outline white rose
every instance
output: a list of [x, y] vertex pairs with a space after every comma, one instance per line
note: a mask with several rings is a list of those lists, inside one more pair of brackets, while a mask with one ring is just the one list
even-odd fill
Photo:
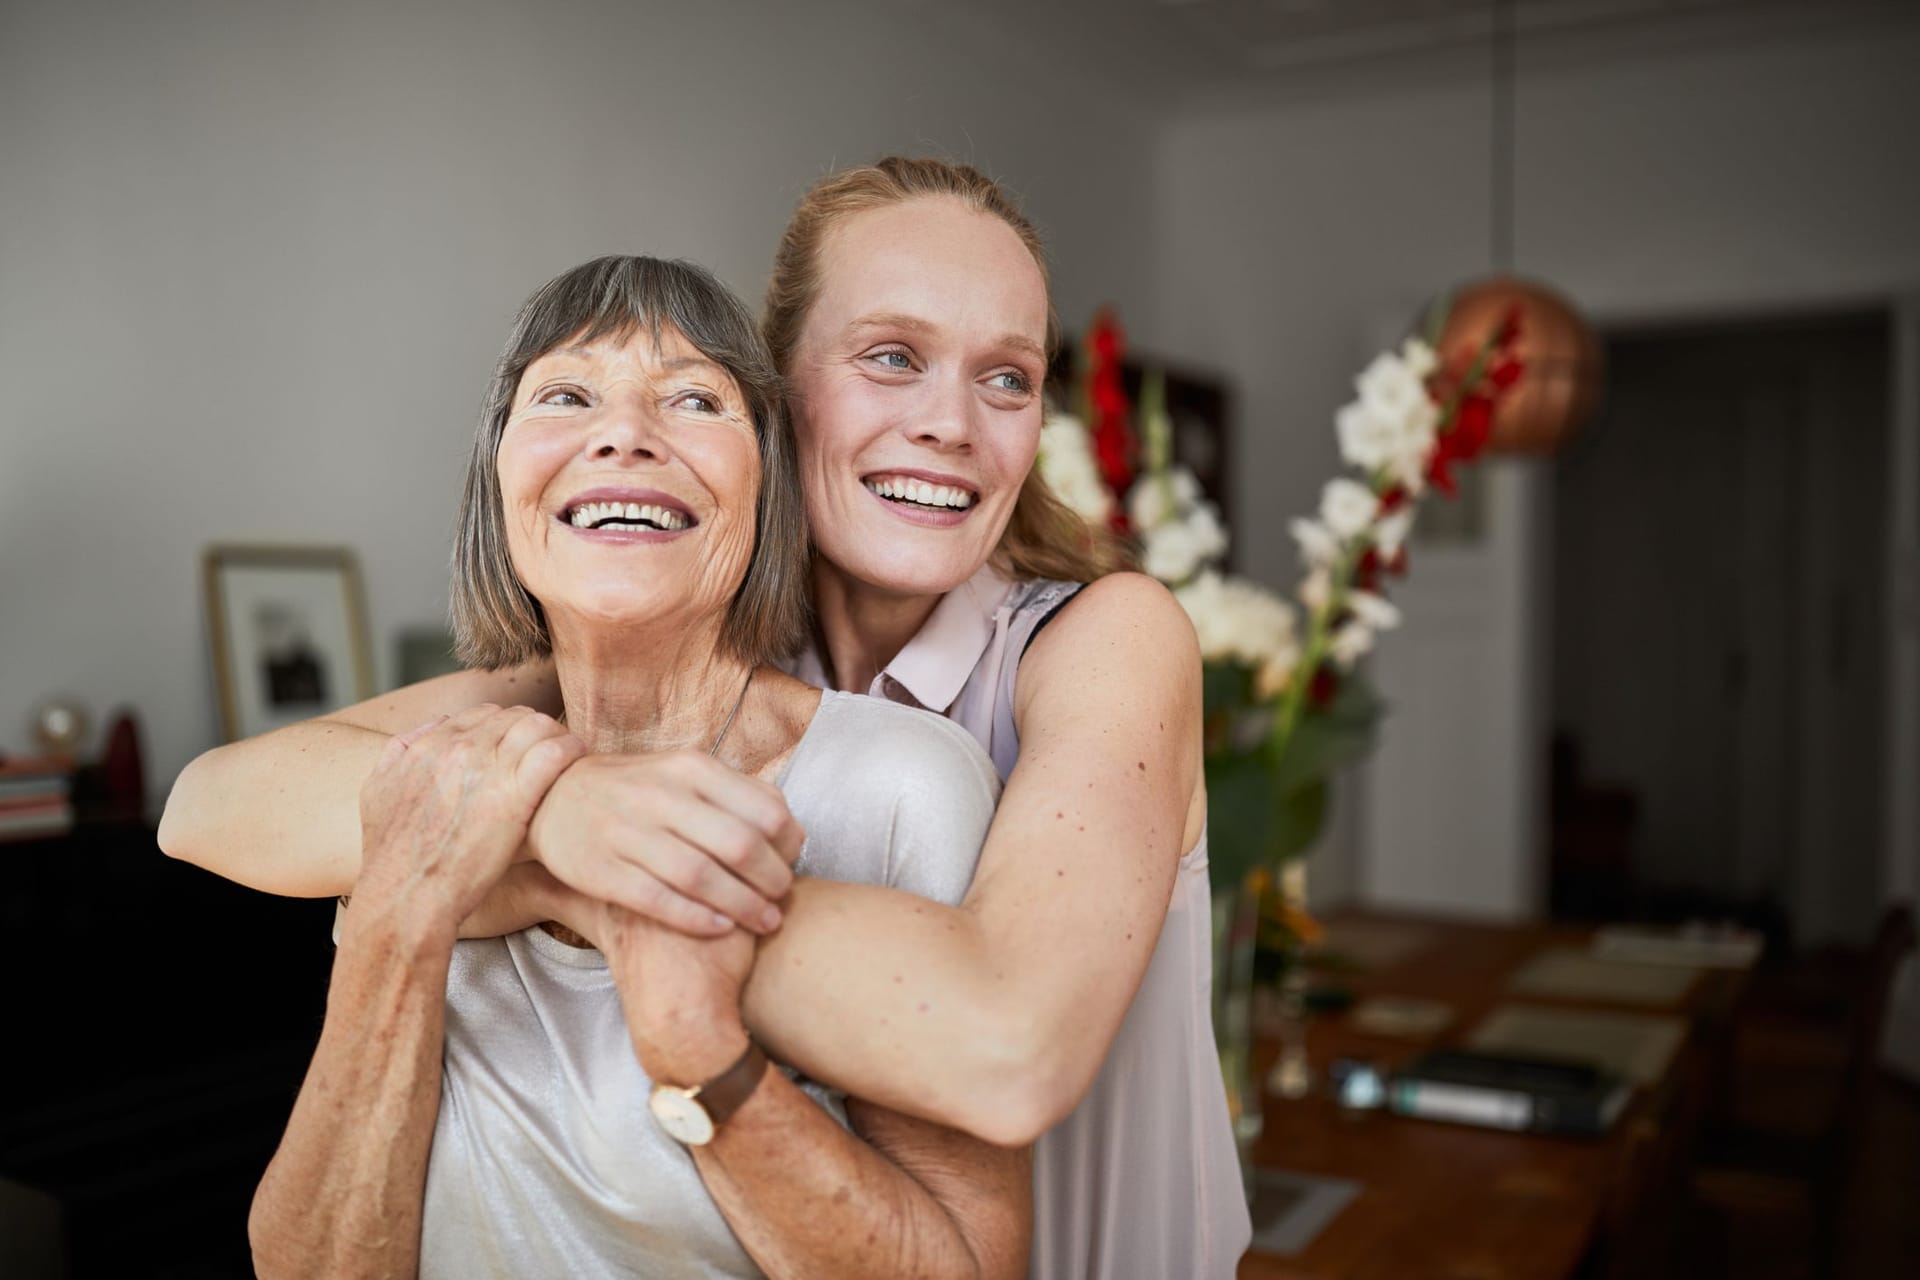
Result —
[[1334, 478], [1324, 487], [1320, 510], [1321, 523], [1340, 541], [1345, 542], [1360, 535], [1370, 526], [1378, 512], [1379, 502], [1374, 493], [1364, 485], [1348, 478]]
[[1398, 609], [1383, 597], [1366, 591], [1354, 590], [1347, 594], [1345, 602], [1356, 618], [1369, 629], [1375, 631], [1388, 630], [1398, 626], [1401, 620], [1401, 615]]
[[1340, 554], [1339, 542], [1328, 529], [1316, 521], [1302, 518], [1294, 518], [1289, 525], [1290, 532], [1299, 545], [1303, 561], [1310, 566], [1328, 565], [1338, 559]]
[[1295, 612], [1275, 594], [1249, 582], [1226, 578], [1208, 569], [1174, 592], [1193, 622], [1204, 660], [1239, 662], [1256, 669], [1287, 660], [1288, 652], [1297, 652]]

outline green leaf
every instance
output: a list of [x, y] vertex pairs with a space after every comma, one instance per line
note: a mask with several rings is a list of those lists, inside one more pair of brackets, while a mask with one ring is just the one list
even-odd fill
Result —
[[1252, 672], [1238, 663], [1213, 661], [1203, 665], [1203, 714], [1210, 718], [1218, 714], [1234, 712], [1252, 703]]
[[1206, 770], [1209, 799], [1209, 878], [1216, 889], [1238, 885], [1255, 867], [1273, 867], [1305, 851], [1319, 835], [1326, 821], [1327, 785], [1323, 777], [1284, 791], [1276, 787], [1273, 775], [1258, 753], [1218, 754], [1207, 757]]
[[1290, 793], [1317, 779], [1324, 779], [1360, 760], [1371, 750], [1383, 706], [1363, 677], [1356, 673], [1344, 677], [1333, 701], [1326, 708], [1307, 707], [1283, 744], [1270, 737], [1262, 754], [1271, 771], [1276, 788]]
[[1275, 862], [1284, 861], [1304, 853], [1318, 837], [1324, 827], [1328, 804], [1328, 783], [1324, 777], [1293, 790], [1280, 793], [1275, 809], [1275, 828], [1270, 852]]

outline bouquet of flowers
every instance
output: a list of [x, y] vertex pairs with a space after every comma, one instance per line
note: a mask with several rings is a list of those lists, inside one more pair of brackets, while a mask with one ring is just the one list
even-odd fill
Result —
[[1055, 492], [1089, 519], [1136, 537], [1142, 569], [1171, 587], [1195, 624], [1204, 661], [1205, 755], [1210, 814], [1210, 861], [1216, 894], [1239, 889], [1251, 871], [1280, 868], [1313, 843], [1325, 820], [1328, 779], [1370, 749], [1380, 708], [1359, 664], [1383, 633], [1399, 625], [1400, 614], [1384, 593], [1386, 578], [1407, 572], [1407, 541], [1420, 503], [1428, 492], [1456, 493], [1455, 467], [1478, 458], [1486, 446], [1498, 401], [1521, 377], [1517, 311], [1451, 366], [1417, 336], [1377, 356], [1356, 379], [1356, 398], [1338, 411], [1335, 426], [1342, 458], [1354, 471], [1327, 481], [1317, 513], [1290, 522], [1305, 574], [1291, 599], [1221, 571], [1229, 535], [1191, 472], [1175, 464], [1163, 380], [1149, 371], [1142, 381], [1135, 441], [1119, 376], [1122, 339], [1110, 314], [1098, 316], [1087, 341], [1079, 416], [1054, 414], [1043, 429], [1040, 466]]

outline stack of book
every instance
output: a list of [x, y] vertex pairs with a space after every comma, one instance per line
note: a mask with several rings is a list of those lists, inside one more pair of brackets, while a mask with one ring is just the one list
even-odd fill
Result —
[[1431, 1051], [1397, 1073], [1388, 1092], [1389, 1109], [1403, 1115], [1504, 1129], [1595, 1137], [1608, 1131], [1632, 1095], [1631, 1083], [1587, 1063], [1523, 1058], [1501, 1054], [1451, 1049]]
[[0, 759], [0, 842], [64, 834], [72, 829], [74, 820], [72, 797], [73, 768], [70, 761], [53, 757]]

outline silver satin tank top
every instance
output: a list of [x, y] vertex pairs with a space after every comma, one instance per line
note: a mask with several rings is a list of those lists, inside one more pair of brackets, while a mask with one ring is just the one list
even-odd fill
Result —
[[[506, 937], [457, 943], [449, 977], [443, 1083], [425, 1189], [420, 1274], [426, 1279], [642, 1277], [750, 1277], [760, 1275], [707, 1193], [689, 1154], [655, 1125], [645, 1105], [652, 1085], [636, 1060], [605, 958], [534, 929]], [[887, 885], [949, 904], [960, 902], [970, 883], [1001, 784], [975, 739], [951, 723], [920, 711], [852, 694], [827, 692], [780, 781], [791, 812], [808, 834], [796, 869], [822, 878]], [[843, 1097], [803, 1080], [802, 1087], [845, 1124]]]

